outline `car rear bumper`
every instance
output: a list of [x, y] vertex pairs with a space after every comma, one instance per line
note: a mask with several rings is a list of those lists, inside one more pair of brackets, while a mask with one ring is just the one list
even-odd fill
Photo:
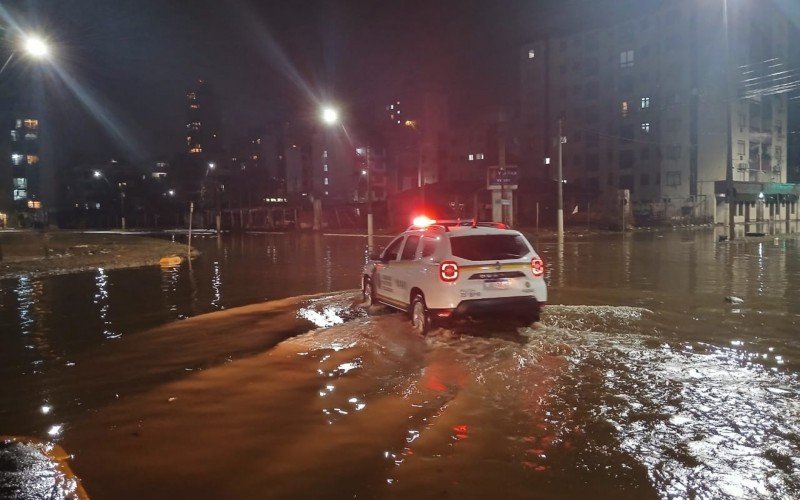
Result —
[[493, 319], [502, 320], [509, 319], [513, 320], [534, 321], [539, 319], [539, 313], [546, 303], [538, 301], [535, 297], [503, 297], [501, 298], [494, 298], [465, 300], [459, 303], [455, 309], [449, 310], [440, 310], [441, 314], [433, 313], [437, 316], [455, 319], [471, 318], [478, 319]]

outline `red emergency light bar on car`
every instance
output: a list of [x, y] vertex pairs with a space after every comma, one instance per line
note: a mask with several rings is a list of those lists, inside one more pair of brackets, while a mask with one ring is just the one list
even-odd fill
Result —
[[477, 221], [473, 219], [467, 220], [434, 220], [423, 215], [414, 218], [412, 224], [407, 230], [432, 228], [435, 227], [443, 228], [448, 232], [449, 228], [460, 227], [470, 227], [474, 228], [483, 227], [489, 227], [499, 229], [509, 229], [508, 225], [502, 222], [486, 221]]

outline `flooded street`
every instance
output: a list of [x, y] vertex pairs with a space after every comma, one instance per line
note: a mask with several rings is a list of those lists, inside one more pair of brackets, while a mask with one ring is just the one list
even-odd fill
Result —
[[713, 230], [648, 232], [568, 242], [561, 251], [552, 242], [536, 246], [546, 261], [550, 298], [541, 329], [497, 330], [486, 324], [434, 330], [426, 339], [412, 335], [406, 317], [382, 308], [361, 309], [356, 289], [365, 252], [362, 238], [301, 235], [255, 235], [198, 241], [203, 255], [190, 268], [123, 270], [47, 278], [6, 280], [0, 283], [0, 434], [30, 435], [60, 443], [72, 456], [71, 465], [92, 498], [307, 498], [587, 498], [797, 498], [800, 492], [800, 245], [795, 237], [718, 243]]

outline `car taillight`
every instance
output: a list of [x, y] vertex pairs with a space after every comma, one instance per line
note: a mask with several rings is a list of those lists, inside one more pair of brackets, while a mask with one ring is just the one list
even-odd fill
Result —
[[457, 263], [452, 261], [445, 261], [440, 264], [440, 278], [445, 282], [453, 282], [457, 280], [459, 276], [459, 268]]
[[539, 258], [535, 258], [531, 261], [531, 265], [533, 276], [536, 277], [542, 276], [544, 273], [544, 263], [542, 259]]

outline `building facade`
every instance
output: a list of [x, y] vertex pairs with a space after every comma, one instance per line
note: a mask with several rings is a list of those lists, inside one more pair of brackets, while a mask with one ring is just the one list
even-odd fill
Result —
[[520, 55], [521, 81], [520, 140], [533, 166], [557, 162], [556, 139], [560, 120], [565, 141], [562, 157], [564, 178], [582, 188], [606, 195], [621, 189], [629, 190], [634, 213], [658, 219], [686, 218], [724, 222], [727, 217], [727, 202], [734, 199], [737, 221], [796, 217], [797, 187], [787, 186], [787, 155], [788, 87], [782, 85], [779, 72], [789, 66], [789, 21], [771, 3], [676, 0], [664, 3], [644, 17], [568, 36], [537, 41], [523, 46]]
[[220, 131], [221, 120], [215, 97], [205, 80], [198, 79], [193, 87], [186, 93], [186, 141], [185, 150], [188, 154], [197, 155], [219, 154], [221, 147]]
[[[38, 119], [27, 116], [15, 120], [14, 127], [10, 132], [10, 155], [9, 160], [12, 180], [10, 187], [13, 211], [17, 216], [17, 222], [22, 226], [36, 219], [37, 214], [42, 214], [41, 178], [40, 149], [40, 128]], [[6, 219], [6, 225], [11, 222]]]

